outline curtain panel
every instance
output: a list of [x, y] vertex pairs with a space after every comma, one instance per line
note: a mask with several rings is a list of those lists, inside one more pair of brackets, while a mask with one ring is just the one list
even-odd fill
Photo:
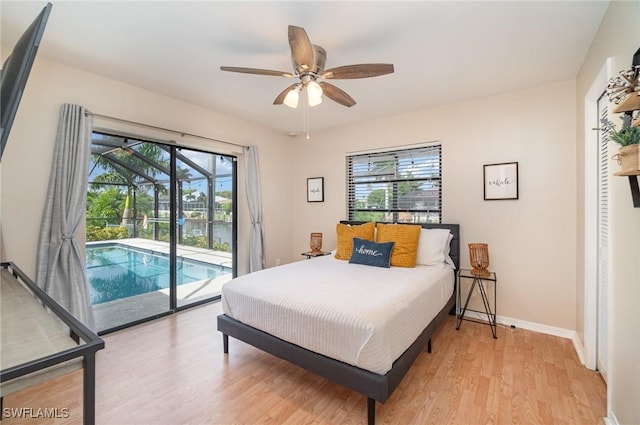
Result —
[[246, 190], [251, 222], [250, 237], [249, 268], [249, 272], [259, 271], [265, 268], [264, 239], [264, 235], [262, 219], [263, 214], [262, 209], [258, 150], [256, 146], [250, 146], [245, 148], [244, 153], [244, 161], [246, 173]]
[[63, 104], [61, 108], [48, 191], [41, 226], [37, 257], [36, 283], [45, 291], [91, 329], [95, 329], [86, 274], [86, 262], [76, 238], [78, 229], [86, 208], [86, 198], [88, 183], [88, 164], [90, 156], [91, 138], [93, 118], [81, 105]]

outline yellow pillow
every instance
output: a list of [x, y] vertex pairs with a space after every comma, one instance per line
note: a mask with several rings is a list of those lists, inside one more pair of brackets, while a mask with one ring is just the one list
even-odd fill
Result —
[[370, 241], [374, 241], [375, 222], [369, 222], [361, 225], [349, 225], [338, 223], [336, 228], [337, 234], [337, 248], [335, 258], [337, 259], [350, 260], [353, 248], [353, 237]]
[[392, 252], [391, 261], [391, 266], [406, 267], [415, 267], [416, 263], [418, 244], [421, 230], [421, 226], [417, 225], [387, 224], [378, 223], [377, 228], [377, 242], [395, 242], [394, 248]]

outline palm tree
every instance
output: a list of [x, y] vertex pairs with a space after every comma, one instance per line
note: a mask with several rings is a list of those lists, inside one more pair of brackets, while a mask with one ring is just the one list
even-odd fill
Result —
[[183, 195], [186, 201], [188, 202], [192, 202], [197, 200], [197, 197], [195, 193], [198, 190], [193, 188], [188, 188], [183, 191]]
[[99, 165], [105, 172], [95, 177], [92, 186], [96, 188], [117, 185], [126, 186], [127, 190], [124, 201], [121, 225], [130, 225], [135, 217], [133, 201], [133, 190], [136, 181], [140, 181], [142, 175], [154, 177], [168, 169], [168, 160], [164, 154], [164, 150], [154, 143], [141, 142], [131, 146], [121, 148], [99, 155], [93, 155], [94, 168]]

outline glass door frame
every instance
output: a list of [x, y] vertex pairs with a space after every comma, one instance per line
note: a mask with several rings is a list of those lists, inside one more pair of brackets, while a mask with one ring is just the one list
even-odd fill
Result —
[[[199, 152], [209, 155], [215, 156], [215, 160], [224, 158], [231, 163], [231, 180], [230, 184], [231, 198], [231, 258], [232, 278], [237, 277], [237, 244], [238, 226], [237, 213], [238, 209], [237, 202], [237, 156], [229, 154], [224, 154], [165, 143], [155, 140], [149, 140], [143, 137], [137, 137], [101, 131], [95, 131], [94, 133], [125, 140], [123, 146], [130, 140], [134, 140], [145, 143], [156, 144], [169, 154], [169, 174], [168, 179], [169, 195], [169, 302], [165, 311], [163, 307], [158, 312], [152, 313], [148, 316], [101, 330], [98, 334], [102, 335], [152, 320], [190, 308], [215, 301], [221, 298], [220, 294], [184, 304], [178, 306], [178, 288], [177, 273], [179, 233], [178, 216], [181, 205], [179, 186], [180, 182], [178, 170], [179, 150]], [[207, 234], [211, 234], [215, 220], [215, 211], [211, 211], [207, 219]], [[207, 197], [213, 197], [213, 205], [215, 205], [215, 185], [207, 191]], [[134, 201], [135, 215], [133, 220], [137, 220], [138, 206]], [[211, 237], [208, 237], [207, 248], [212, 250]], [[154, 241], [157, 236], [157, 225], [154, 229]], [[133, 196], [135, 200], [135, 190]]]

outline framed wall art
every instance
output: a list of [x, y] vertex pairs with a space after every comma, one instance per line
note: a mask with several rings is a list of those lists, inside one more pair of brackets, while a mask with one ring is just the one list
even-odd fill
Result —
[[324, 202], [324, 177], [315, 177], [313, 178], [307, 178], [307, 202]]
[[484, 200], [517, 200], [519, 196], [518, 167], [518, 162], [511, 162], [507, 163], [489, 164], [484, 165], [483, 175], [484, 177]]

